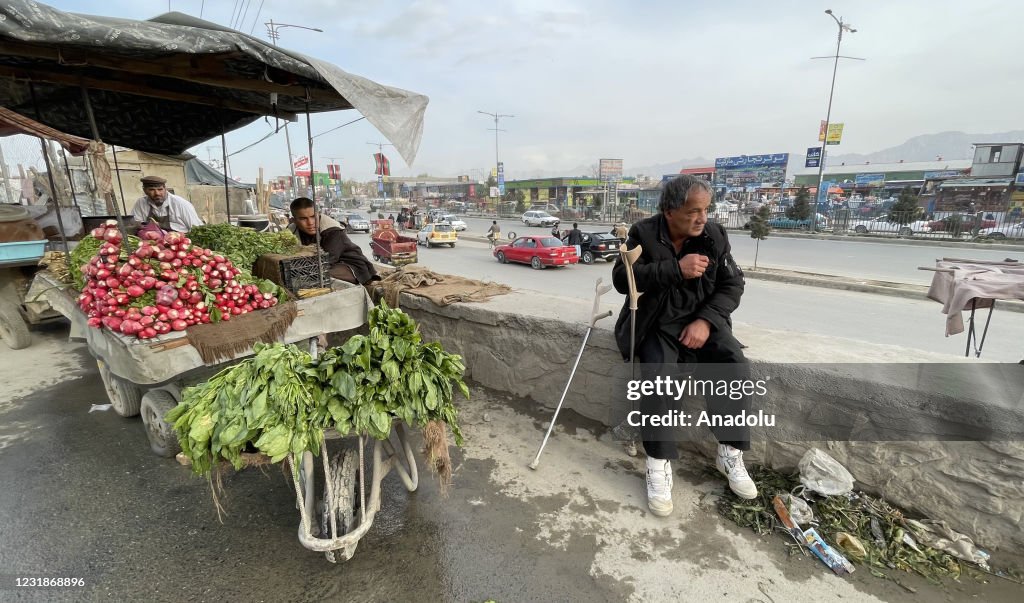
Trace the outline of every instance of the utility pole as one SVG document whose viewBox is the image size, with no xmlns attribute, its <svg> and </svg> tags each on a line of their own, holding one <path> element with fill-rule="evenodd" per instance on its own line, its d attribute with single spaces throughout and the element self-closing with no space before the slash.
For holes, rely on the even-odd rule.
<svg viewBox="0 0 1024 603">
<path fill-rule="evenodd" d="M 825 13 L 832 17 L 838 27 L 837 45 L 835 54 L 827 57 L 812 57 L 812 59 L 834 58 L 834 66 L 824 130 L 824 137 L 819 165 L 818 183 L 811 218 L 811 232 L 815 232 L 817 224 L 818 200 L 821 196 L 821 191 L 823 179 L 823 172 L 826 160 L 826 151 L 828 140 L 828 133 L 838 62 L 840 58 L 856 60 L 866 60 L 858 57 L 847 57 L 839 54 L 844 30 L 850 33 L 858 32 L 849 23 L 845 23 L 842 19 L 834 16 L 831 9 L 826 9 Z M 828 191 L 825 191 L 824 198 L 828 200 Z"/>
<path fill-rule="evenodd" d="M 378 191 L 383 193 L 384 202 L 385 208 L 387 205 L 387 191 L 383 184 L 383 165 L 378 176 Z M 394 146 L 394 144 L 378 142 L 366 142 L 370 145 L 377 146 L 379 155 L 383 156 L 382 150 L 383 146 Z"/>
<path fill-rule="evenodd" d="M 282 23 L 275 23 L 272 19 L 264 24 L 267 26 L 267 34 L 273 45 L 277 47 L 277 41 L 280 37 L 279 30 L 287 27 L 291 27 L 318 32 L 323 32 L 321 29 Z M 288 164 L 292 183 L 291 196 L 294 197 L 297 187 L 297 183 L 295 175 L 294 165 L 287 120 L 283 127 L 286 137 L 286 143 L 288 155 Z M 310 166 L 310 177 L 312 181 L 313 175 L 312 165 Z"/>
<path fill-rule="evenodd" d="M 498 128 L 500 117 L 514 118 L 514 115 L 508 114 L 493 113 L 482 111 L 478 111 L 478 113 L 490 116 L 494 121 L 495 127 L 489 129 L 495 131 L 495 173 L 497 182 L 499 189 L 499 200 L 502 193 L 503 195 L 504 181 L 503 167 L 500 162 L 499 157 L 498 132 L 507 130 L 502 130 Z"/>
</svg>

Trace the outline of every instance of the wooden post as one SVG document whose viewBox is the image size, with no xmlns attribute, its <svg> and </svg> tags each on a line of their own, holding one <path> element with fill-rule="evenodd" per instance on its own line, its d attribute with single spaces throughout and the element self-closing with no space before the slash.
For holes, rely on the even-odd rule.
<svg viewBox="0 0 1024 603">
<path fill-rule="evenodd" d="M 207 224 L 213 224 L 215 217 L 212 210 L 211 195 L 206 195 L 206 204 Z"/>
</svg>

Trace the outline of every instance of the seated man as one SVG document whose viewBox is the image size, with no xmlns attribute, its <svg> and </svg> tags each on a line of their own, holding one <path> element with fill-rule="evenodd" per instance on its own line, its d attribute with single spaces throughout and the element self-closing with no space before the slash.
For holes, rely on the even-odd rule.
<svg viewBox="0 0 1024 603">
<path fill-rule="evenodd" d="M 181 233 L 188 233 L 190 229 L 203 224 L 194 207 L 188 200 L 169 192 L 166 188 L 166 179 L 156 176 L 146 176 L 141 179 L 143 190 L 145 195 L 137 200 L 131 211 L 135 222 L 140 225 L 152 223 L 158 225 L 163 231 L 173 231 Z"/>
<path fill-rule="evenodd" d="M 329 255 L 330 273 L 331 277 L 351 283 L 364 285 L 371 281 L 380 280 L 373 265 L 365 256 L 358 245 L 351 241 L 340 223 L 330 217 L 319 214 L 320 246 Z M 302 246 L 316 244 L 317 213 L 314 203 L 310 198 L 300 197 L 292 202 L 290 207 L 292 218 L 288 229 L 298 237 Z"/>
</svg>

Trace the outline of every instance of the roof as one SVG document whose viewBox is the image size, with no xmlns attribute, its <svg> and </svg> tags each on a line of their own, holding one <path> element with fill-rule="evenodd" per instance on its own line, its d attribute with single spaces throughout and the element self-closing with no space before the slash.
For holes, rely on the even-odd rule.
<svg viewBox="0 0 1024 603">
<path fill-rule="evenodd" d="M 267 115 L 291 120 L 298 113 L 356 109 L 394 145 L 407 163 L 412 163 L 418 149 L 428 97 L 385 85 L 348 73 L 329 63 L 265 43 L 255 37 L 174 11 L 145 21 L 67 13 L 33 0 L 4 0 L 0 9 L 0 104 L 57 130 L 89 139 L 94 137 L 83 101 L 82 86 L 86 87 L 101 139 L 108 143 L 154 153 L 174 155 L 226 131 L 236 129 Z M 39 117 L 33 97 L 38 99 Z"/>
<path fill-rule="evenodd" d="M 224 186 L 225 179 L 225 175 L 194 157 L 185 162 L 185 171 L 187 184 L 192 185 L 205 185 Z M 242 183 L 238 181 L 228 178 L 227 182 L 229 187 L 246 189 L 255 188 L 255 186 Z"/>
<path fill-rule="evenodd" d="M 869 173 L 888 172 L 961 170 L 968 169 L 972 166 L 972 160 L 968 159 L 952 160 L 917 162 L 889 163 L 852 164 L 840 165 L 828 165 L 824 170 L 825 174 Z M 818 168 L 802 168 L 794 171 L 794 175 L 818 174 Z"/>
<path fill-rule="evenodd" d="M 941 183 L 940 188 L 976 187 L 1008 187 L 1014 182 L 1012 178 L 991 179 L 981 178 L 965 178 L 963 179 L 957 179 L 947 180 Z"/>
</svg>

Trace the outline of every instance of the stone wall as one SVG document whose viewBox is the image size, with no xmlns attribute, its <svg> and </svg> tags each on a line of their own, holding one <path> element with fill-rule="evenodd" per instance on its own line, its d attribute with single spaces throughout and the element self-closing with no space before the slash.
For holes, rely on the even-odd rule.
<svg viewBox="0 0 1024 603">
<path fill-rule="evenodd" d="M 948 378 L 924 378 L 918 386 L 907 387 L 903 379 L 857 368 L 785 365 L 787 386 L 770 388 L 767 396 L 758 399 L 764 410 L 778 413 L 777 432 L 756 434 L 748 460 L 778 469 L 793 469 L 804 452 L 813 446 L 827 451 L 851 472 L 861 487 L 921 516 L 945 520 L 992 551 L 1024 546 L 1024 532 L 1019 527 L 1024 511 L 1024 442 L 1017 436 L 1024 427 L 1020 387 L 1007 392 L 1001 385 L 1019 378 L 1019 372 L 998 378 L 1001 372 L 1016 368 L 890 346 L 801 334 L 797 343 L 792 334 L 737 324 L 736 335 L 745 344 L 756 373 L 761 363 L 810 363 L 827 357 L 832 363 L 951 363 Z M 403 293 L 401 306 L 419 322 L 426 340 L 440 340 L 448 349 L 464 356 L 470 378 L 484 386 L 528 398 L 553 409 L 558 402 L 584 334 L 591 308 L 585 301 L 517 291 L 482 304 L 457 304 L 439 308 L 426 299 Z M 590 338 L 564 406 L 608 426 L 622 419 L 621 378 L 625 366 L 611 336 L 614 317 L 600 322 Z M 987 429 L 1003 433 L 986 441 L 908 441 L 922 430 L 948 434 L 973 433 Z M 709 434 L 704 441 L 686 443 L 682 446 L 711 455 L 715 444 Z M 889 441 L 850 441 L 866 431 Z M 850 436 L 844 439 L 828 439 L 837 428 Z M 700 409 L 700 400 L 688 400 L 685 405 Z M 602 307 L 618 312 L 618 304 Z"/>
</svg>

